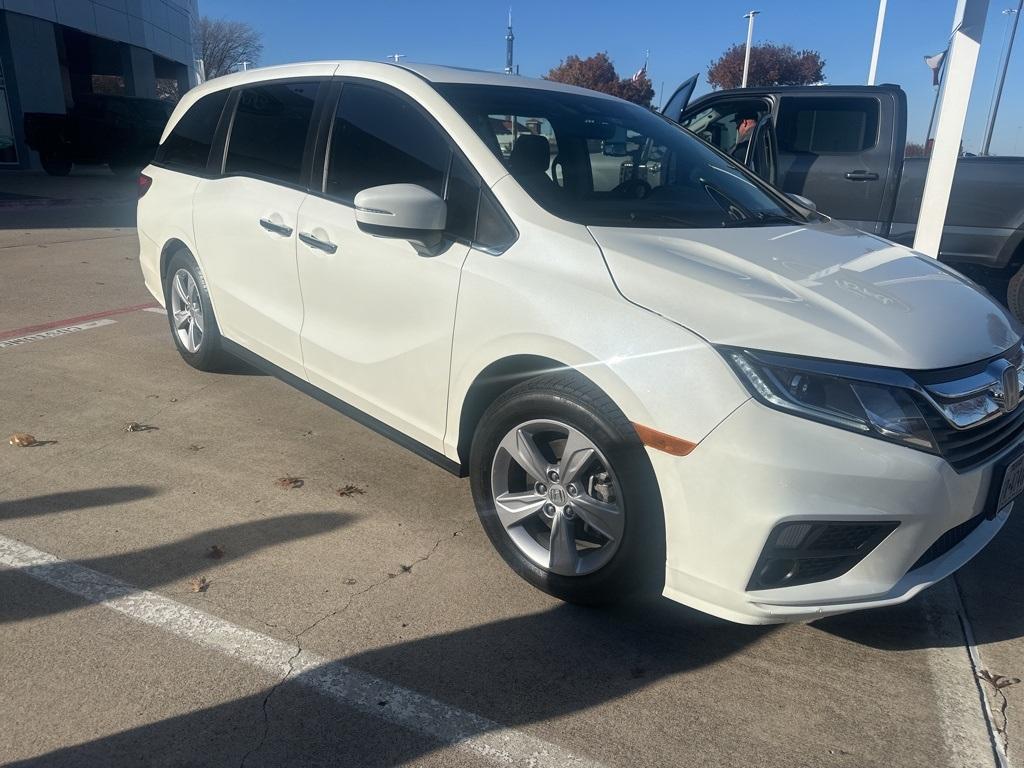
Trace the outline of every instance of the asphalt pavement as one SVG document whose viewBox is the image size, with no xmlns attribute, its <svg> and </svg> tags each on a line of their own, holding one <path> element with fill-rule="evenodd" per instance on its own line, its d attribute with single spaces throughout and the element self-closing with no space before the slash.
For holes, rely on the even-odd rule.
<svg viewBox="0 0 1024 768">
<path fill-rule="evenodd" d="M 996 541 L 962 572 L 904 606 L 792 626 L 735 626 L 661 599 L 598 610 L 567 606 L 528 587 L 503 564 L 478 524 L 466 483 L 272 378 L 240 365 L 228 373 L 206 374 L 187 367 L 175 351 L 164 314 L 154 310 L 138 269 L 132 181 L 78 171 L 64 181 L 30 174 L 0 175 L 0 659 L 0 764 L 22 766 L 600 765 L 613 766 L 993 766 L 1005 749 L 1012 765 L 1023 749 L 1022 684 L 996 685 L 1024 675 L 1024 578 L 1020 566 L 1024 516 L 1014 514 Z M 26 449 L 7 445 L 8 433 L 30 432 L 41 444 Z"/>
</svg>

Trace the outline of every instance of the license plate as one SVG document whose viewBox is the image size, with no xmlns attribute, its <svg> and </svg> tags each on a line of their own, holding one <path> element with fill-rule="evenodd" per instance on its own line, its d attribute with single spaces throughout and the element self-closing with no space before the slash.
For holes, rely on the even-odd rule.
<svg viewBox="0 0 1024 768">
<path fill-rule="evenodd" d="M 1024 491 L 1024 454 L 1012 461 L 1006 468 L 1003 478 L 997 505 L 994 511 L 997 513 Z"/>
</svg>

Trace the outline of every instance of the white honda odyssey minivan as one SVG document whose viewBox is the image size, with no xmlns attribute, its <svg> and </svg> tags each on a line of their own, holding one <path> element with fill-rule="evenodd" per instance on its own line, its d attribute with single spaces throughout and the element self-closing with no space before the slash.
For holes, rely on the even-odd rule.
<svg viewBox="0 0 1024 768">
<path fill-rule="evenodd" d="M 799 621 L 906 600 L 968 562 L 1001 529 L 1024 486 L 1024 408 L 1019 408 L 1024 360 L 1019 329 L 1004 310 L 967 280 L 932 259 L 817 215 L 809 200 L 788 198 L 677 125 L 645 109 L 612 97 L 547 81 L 441 67 L 334 61 L 253 70 L 212 80 L 184 95 L 165 130 L 156 158 L 140 178 L 138 225 L 144 282 L 167 310 L 173 339 L 186 363 L 213 371 L 227 354 L 249 361 L 452 472 L 468 477 L 483 526 L 502 558 L 528 582 L 565 600 L 598 603 L 655 585 L 674 600 L 740 623 Z"/>
</svg>

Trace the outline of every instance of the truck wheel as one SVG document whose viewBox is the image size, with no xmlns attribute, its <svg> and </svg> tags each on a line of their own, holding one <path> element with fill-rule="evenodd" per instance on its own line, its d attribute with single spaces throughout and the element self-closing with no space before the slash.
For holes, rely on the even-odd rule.
<svg viewBox="0 0 1024 768">
<path fill-rule="evenodd" d="M 631 423 L 605 394 L 577 372 L 542 375 L 506 391 L 488 408 L 477 427 L 471 448 L 470 473 L 473 496 L 481 522 L 493 545 L 514 571 L 534 586 L 563 600 L 585 604 L 608 603 L 659 585 L 665 567 L 664 522 L 660 494 L 650 461 Z"/>
<path fill-rule="evenodd" d="M 45 153 L 40 155 L 41 164 L 44 170 L 48 175 L 55 176 L 67 176 L 70 172 L 73 165 L 72 161 L 65 156 L 57 153 Z"/>
<path fill-rule="evenodd" d="M 1019 321 L 1024 322 L 1024 265 L 1014 275 L 1009 282 L 1007 290 L 1007 305 L 1011 312 Z"/>
</svg>

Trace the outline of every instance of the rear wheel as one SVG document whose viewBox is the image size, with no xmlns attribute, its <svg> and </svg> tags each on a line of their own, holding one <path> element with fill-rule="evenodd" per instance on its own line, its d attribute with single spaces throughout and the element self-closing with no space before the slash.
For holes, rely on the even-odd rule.
<svg viewBox="0 0 1024 768">
<path fill-rule="evenodd" d="M 44 170 L 48 175 L 55 176 L 67 176 L 71 171 L 73 164 L 71 160 L 62 154 L 54 152 L 48 152 L 40 154 L 40 161 Z"/>
<path fill-rule="evenodd" d="M 184 360 L 193 367 L 205 371 L 221 370 L 227 357 L 221 348 L 221 339 L 204 276 L 191 254 L 181 249 L 170 260 L 164 280 L 164 295 L 173 339 L 178 350 Z"/>
<path fill-rule="evenodd" d="M 476 431 L 471 452 L 471 480 L 477 509 L 484 527 L 496 549 L 519 575 L 543 591 L 568 601 L 591 604 L 615 601 L 659 581 L 664 569 L 663 515 L 656 481 L 648 458 L 631 424 L 606 395 L 578 373 L 544 375 L 517 386 L 500 397 L 484 414 Z"/>
</svg>

